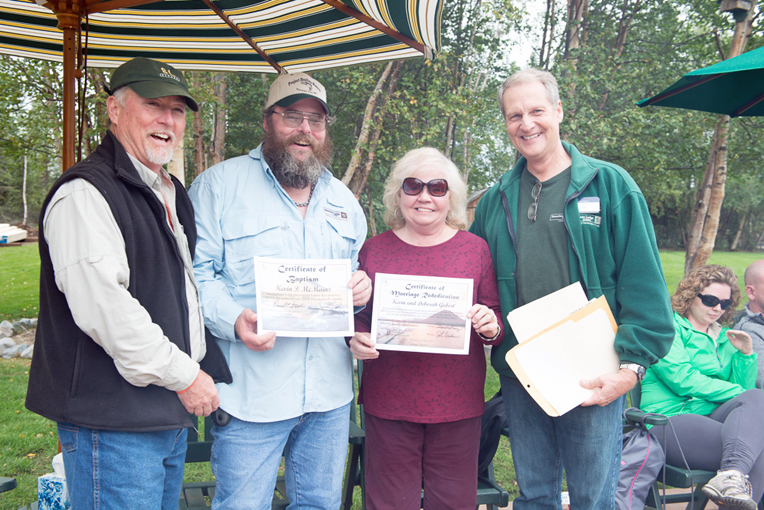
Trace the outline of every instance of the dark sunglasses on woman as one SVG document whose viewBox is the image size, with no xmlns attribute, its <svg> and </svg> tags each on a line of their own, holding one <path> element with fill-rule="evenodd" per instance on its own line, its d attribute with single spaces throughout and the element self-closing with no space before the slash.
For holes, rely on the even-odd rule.
<svg viewBox="0 0 764 510">
<path fill-rule="evenodd" d="M 701 300 L 702 304 L 713 309 L 716 305 L 720 305 L 722 310 L 728 309 L 732 303 L 732 299 L 719 299 L 718 297 L 711 295 L 698 294 L 698 296 Z"/>
<path fill-rule="evenodd" d="M 430 195 L 434 197 L 444 197 L 448 191 L 448 183 L 446 179 L 433 179 L 426 183 L 416 178 L 410 177 L 403 180 L 402 189 L 405 194 L 413 196 L 420 194 L 426 186 Z"/>
</svg>

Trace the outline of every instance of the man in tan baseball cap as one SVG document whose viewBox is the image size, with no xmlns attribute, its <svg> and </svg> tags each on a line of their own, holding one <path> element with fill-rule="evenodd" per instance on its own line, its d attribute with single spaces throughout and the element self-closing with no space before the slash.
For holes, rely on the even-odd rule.
<svg viewBox="0 0 764 510">
<path fill-rule="evenodd" d="M 111 127 L 94 153 L 62 174 L 44 201 L 40 221 L 40 312 L 26 404 L 29 409 L 57 422 L 72 508 L 128 508 L 177 509 L 183 477 L 187 428 L 195 424 L 188 415 L 207 416 L 217 408 L 219 400 L 214 381 L 230 381 L 230 373 L 217 343 L 207 344 L 192 263 L 196 237 L 193 210 L 183 184 L 163 170 L 184 133 L 187 107 L 198 109 L 181 72 L 162 62 L 141 58 L 127 62 L 113 72 L 107 105 Z"/>
<path fill-rule="evenodd" d="M 218 385 L 222 408 L 231 418 L 226 424 L 216 421 L 211 465 L 217 482 L 213 507 L 219 510 L 269 508 L 283 451 L 285 455 L 286 492 L 294 508 L 339 508 L 341 500 L 341 488 L 347 445 L 349 403 L 352 399 L 352 358 L 343 336 L 317 338 L 321 328 L 316 321 L 296 321 L 301 334 L 284 339 L 273 332 L 258 332 L 257 294 L 252 256 L 297 260 L 349 259 L 353 270 L 358 268 L 357 256 L 366 236 L 366 218 L 354 194 L 327 169 L 331 156 L 331 142 L 327 130 L 330 120 L 325 88 L 317 80 L 305 74 L 281 75 L 272 84 L 264 112 L 265 140 L 247 155 L 228 160 L 204 171 L 189 188 L 199 233 L 195 265 L 207 326 L 225 351 L 233 376 L 232 385 Z M 354 272 L 347 283 L 356 306 L 365 305 L 371 293 L 371 281 L 362 270 Z"/>
</svg>

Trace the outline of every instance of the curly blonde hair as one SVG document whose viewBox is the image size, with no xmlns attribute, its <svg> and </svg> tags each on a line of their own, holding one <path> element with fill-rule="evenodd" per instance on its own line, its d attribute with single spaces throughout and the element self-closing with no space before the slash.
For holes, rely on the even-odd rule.
<svg viewBox="0 0 764 510">
<path fill-rule="evenodd" d="M 731 290 L 732 305 L 719 317 L 719 322 L 725 323 L 731 318 L 740 300 L 741 294 L 738 285 L 738 280 L 732 269 L 719 265 L 705 265 L 692 270 L 679 284 L 677 290 L 671 298 L 672 307 L 675 312 L 686 317 L 693 301 L 703 290 L 713 283 L 727 284 Z"/>
<path fill-rule="evenodd" d="M 395 163 L 386 181 L 383 197 L 383 202 L 386 207 L 384 215 L 384 222 L 392 229 L 397 229 L 405 225 L 405 220 L 399 216 L 399 193 L 404 179 L 415 175 L 418 171 L 429 169 L 439 171 L 447 181 L 450 194 L 449 204 L 450 210 L 446 218 L 446 223 L 455 228 L 462 230 L 467 229 L 467 216 L 466 212 L 467 200 L 467 188 L 455 164 L 440 151 L 429 146 L 409 151 L 399 160 Z"/>
</svg>

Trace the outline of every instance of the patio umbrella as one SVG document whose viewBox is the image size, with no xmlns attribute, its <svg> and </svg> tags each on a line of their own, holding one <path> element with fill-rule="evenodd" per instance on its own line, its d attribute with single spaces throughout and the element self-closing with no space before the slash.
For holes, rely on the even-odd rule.
<svg viewBox="0 0 764 510">
<path fill-rule="evenodd" d="M 764 46 L 705 68 L 699 69 L 686 74 L 675 83 L 658 94 L 637 103 L 640 107 L 652 105 L 688 109 L 728 115 L 732 117 L 745 116 L 764 116 Z"/>
<path fill-rule="evenodd" d="M 64 169 L 74 164 L 74 71 L 85 54 L 88 67 L 116 67 L 136 56 L 159 59 L 183 70 L 273 72 L 302 72 L 372 62 L 423 56 L 430 58 L 440 47 L 440 23 L 442 0 L 73 0 L 0 0 L 0 53 L 64 62 Z"/>
</svg>

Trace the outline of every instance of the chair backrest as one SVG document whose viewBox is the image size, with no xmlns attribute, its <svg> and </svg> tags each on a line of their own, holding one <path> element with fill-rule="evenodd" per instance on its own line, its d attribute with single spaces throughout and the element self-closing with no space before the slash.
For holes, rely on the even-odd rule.
<svg viewBox="0 0 764 510">
<path fill-rule="evenodd" d="M 356 398 L 354 398 L 351 404 L 351 419 L 355 419 L 357 411 L 359 418 L 359 426 L 365 430 L 365 421 L 364 417 L 363 404 L 358 404 L 356 412 Z M 360 392 L 363 370 L 363 360 L 358 359 L 360 360 L 356 360 L 357 373 L 358 387 L 359 392 Z"/>
<path fill-rule="evenodd" d="M 631 407 L 640 408 L 641 402 L 641 382 L 637 381 L 635 385 L 629 392 L 629 396 L 631 404 L 630 403 Z"/>
<path fill-rule="evenodd" d="M 212 420 L 209 416 L 205 418 L 191 416 L 192 420 L 197 424 L 196 429 L 188 427 L 187 448 L 185 463 L 199 462 L 207 462 L 210 460 L 213 437 L 211 433 L 212 429 Z"/>
</svg>

